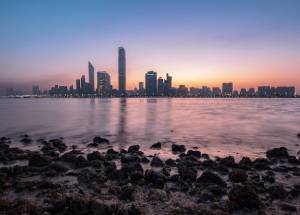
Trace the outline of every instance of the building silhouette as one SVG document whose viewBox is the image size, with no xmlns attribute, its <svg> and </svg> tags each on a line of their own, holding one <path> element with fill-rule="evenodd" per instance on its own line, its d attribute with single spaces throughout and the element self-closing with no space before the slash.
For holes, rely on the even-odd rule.
<svg viewBox="0 0 300 215">
<path fill-rule="evenodd" d="M 87 94 L 86 89 L 87 83 L 86 85 L 85 79 L 85 75 L 82 75 L 81 80 L 81 94 Z"/>
<path fill-rule="evenodd" d="M 81 84 L 80 79 L 77 79 L 76 82 L 76 93 L 79 94 L 81 93 Z"/>
<path fill-rule="evenodd" d="M 172 89 L 172 76 L 169 76 L 168 72 L 166 75 L 166 78 L 164 86 L 164 94 L 165 96 L 169 96 L 173 93 L 171 93 Z"/>
<path fill-rule="evenodd" d="M 126 62 L 125 49 L 123 47 L 119 47 L 118 52 L 118 66 L 119 84 L 119 95 L 122 96 L 126 96 Z"/>
<path fill-rule="evenodd" d="M 89 62 L 88 62 L 89 78 L 89 91 L 88 89 L 90 95 L 94 94 L 95 89 L 94 88 L 94 69 L 93 65 Z"/>
<path fill-rule="evenodd" d="M 35 95 L 40 95 L 41 93 L 41 92 L 38 85 L 34 85 L 32 88 L 32 94 Z"/>
<path fill-rule="evenodd" d="M 164 81 L 162 77 L 159 77 L 158 80 L 157 87 L 158 85 L 157 94 L 159 96 L 164 96 L 164 84 L 165 86 Z"/>
<path fill-rule="evenodd" d="M 145 74 L 146 91 L 146 96 L 156 96 L 157 94 L 157 73 L 153 71 L 150 71 Z"/>
<path fill-rule="evenodd" d="M 233 92 L 233 83 L 223 83 L 222 86 L 222 94 L 224 97 L 228 97 L 232 96 Z"/>
<path fill-rule="evenodd" d="M 111 95 L 111 80 L 110 76 L 107 72 L 103 71 L 99 71 L 101 72 L 97 72 L 97 95 L 99 95 L 101 97 L 110 97 Z"/>
</svg>

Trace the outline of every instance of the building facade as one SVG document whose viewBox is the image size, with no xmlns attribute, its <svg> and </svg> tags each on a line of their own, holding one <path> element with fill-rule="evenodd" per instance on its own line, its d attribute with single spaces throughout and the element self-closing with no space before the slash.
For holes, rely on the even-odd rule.
<svg viewBox="0 0 300 215">
<path fill-rule="evenodd" d="M 123 47 L 119 47 L 118 52 L 118 66 L 119 84 L 119 95 L 122 96 L 126 96 L 126 60 L 125 49 Z"/>
<path fill-rule="evenodd" d="M 111 80 L 110 76 L 107 72 L 103 71 L 99 71 L 101 72 L 97 72 L 97 95 L 101 97 L 110 97 L 111 95 Z"/>
<path fill-rule="evenodd" d="M 146 91 L 146 96 L 156 96 L 157 94 L 157 73 L 153 71 L 150 71 L 145 74 Z"/>
<path fill-rule="evenodd" d="M 94 86 L 94 69 L 93 65 L 89 62 L 88 62 L 89 78 L 89 90 L 88 88 L 89 94 L 94 94 L 95 89 Z"/>
</svg>

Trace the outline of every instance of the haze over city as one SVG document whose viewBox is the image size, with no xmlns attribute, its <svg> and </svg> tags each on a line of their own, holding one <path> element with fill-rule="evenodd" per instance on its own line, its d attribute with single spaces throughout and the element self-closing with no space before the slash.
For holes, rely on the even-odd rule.
<svg viewBox="0 0 300 215">
<path fill-rule="evenodd" d="M 43 89 L 48 89 L 55 84 L 68 85 L 75 84 L 74 80 L 87 72 L 87 62 L 91 61 L 95 67 L 95 71 L 106 71 L 111 74 L 113 87 L 117 87 L 118 80 L 117 47 L 122 46 L 126 48 L 127 62 L 127 90 L 138 86 L 138 82 L 144 80 L 145 72 L 153 70 L 163 77 L 169 72 L 174 78 L 174 85 L 184 84 L 189 87 L 213 86 L 219 86 L 224 82 L 233 82 L 236 89 L 254 87 L 261 85 L 290 86 L 295 86 L 298 93 L 300 86 L 299 72 L 300 68 L 299 54 L 300 46 L 300 17 L 299 10 L 300 2 L 296 0 L 290 0 L 283 3 L 279 0 L 249 1 L 157 1 L 50 1 L 31 1 L 21 2 L 13 0 L 1 2 L 0 13 L 0 23 L 2 27 L 0 31 L 0 86 L 1 90 L 10 86 L 31 91 L 32 85 L 37 84 Z"/>
</svg>

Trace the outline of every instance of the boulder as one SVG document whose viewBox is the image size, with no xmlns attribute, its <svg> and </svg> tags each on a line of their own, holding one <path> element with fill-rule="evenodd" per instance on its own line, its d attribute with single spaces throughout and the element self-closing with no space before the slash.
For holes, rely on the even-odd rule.
<svg viewBox="0 0 300 215">
<path fill-rule="evenodd" d="M 109 144 L 109 140 L 105 138 L 99 137 L 101 136 L 96 136 L 95 138 L 94 136 L 93 143 L 96 144 Z"/>
<path fill-rule="evenodd" d="M 128 153 L 136 153 L 140 150 L 140 146 L 138 145 L 131 145 L 133 146 L 129 146 L 128 151 Z"/>
<path fill-rule="evenodd" d="M 272 199 L 283 199 L 287 196 L 287 192 L 281 184 L 275 184 L 271 186 L 267 189 L 267 191 Z"/>
<path fill-rule="evenodd" d="M 188 166 L 184 165 L 178 165 L 178 172 L 180 176 L 183 180 L 196 181 L 197 175 L 197 170 L 193 167 Z"/>
<path fill-rule="evenodd" d="M 154 187 L 162 189 L 163 188 L 166 181 L 166 176 L 165 176 L 162 174 L 158 172 L 151 170 L 146 170 L 145 175 L 145 180 L 149 183 L 151 183 Z"/>
<path fill-rule="evenodd" d="M 120 200 L 129 201 L 133 201 L 134 199 L 134 189 L 132 185 L 125 185 L 127 186 L 123 186 L 121 189 L 121 193 L 120 191 L 119 198 Z"/>
<path fill-rule="evenodd" d="M 230 190 L 229 195 L 228 194 L 229 199 L 233 205 L 234 208 L 243 208 L 254 209 L 258 209 L 260 208 L 262 204 L 259 197 L 253 188 L 247 185 L 234 185 L 232 189 Z"/>
<path fill-rule="evenodd" d="M 150 165 L 156 167 L 160 167 L 164 166 L 164 164 L 162 160 L 158 157 L 155 156 L 155 158 L 154 156 L 150 164 Z"/>
<path fill-rule="evenodd" d="M 87 159 L 88 161 L 99 160 L 104 160 L 104 158 L 102 154 L 98 151 L 94 151 L 91 153 L 87 154 Z"/>
<path fill-rule="evenodd" d="M 29 159 L 29 166 L 41 167 L 49 165 L 51 163 L 51 159 L 47 156 L 36 153 L 34 154 L 32 154 Z"/>
<path fill-rule="evenodd" d="M 197 180 L 198 183 L 205 184 L 216 184 L 222 186 L 222 187 L 226 187 L 227 185 L 226 183 L 221 177 L 210 171 L 204 171 L 201 175 Z"/>
<path fill-rule="evenodd" d="M 53 146 L 59 150 L 61 152 L 65 151 L 67 148 L 66 144 L 64 143 L 63 142 L 61 139 L 53 139 L 49 141 L 49 142 L 53 144 Z"/>
<path fill-rule="evenodd" d="M 235 183 L 242 183 L 246 181 L 247 181 L 248 176 L 246 172 L 243 170 L 237 169 L 233 169 L 229 174 L 229 180 Z"/>
<path fill-rule="evenodd" d="M 230 156 L 227 156 L 229 157 L 222 158 L 219 163 L 222 165 L 229 167 L 235 167 L 236 165 L 234 157 Z"/>
<path fill-rule="evenodd" d="M 289 156 L 287 149 L 284 147 L 278 147 L 280 148 L 275 148 L 271 149 L 266 152 L 266 155 L 268 159 L 273 159 L 288 158 Z"/>
<path fill-rule="evenodd" d="M 188 156 L 192 156 L 196 158 L 201 158 L 201 152 L 200 151 L 192 150 L 188 150 L 187 155 Z"/>
<path fill-rule="evenodd" d="M 181 153 L 186 151 L 186 147 L 183 145 L 172 144 L 172 152 L 175 153 Z"/>
<path fill-rule="evenodd" d="M 155 143 L 149 148 L 154 149 L 161 149 L 162 146 L 160 142 L 156 142 L 158 143 Z"/>
<path fill-rule="evenodd" d="M 176 166 L 176 161 L 170 158 L 171 159 L 167 159 L 165 162 L 165 164 L 172 167 Z"/>
</svg>

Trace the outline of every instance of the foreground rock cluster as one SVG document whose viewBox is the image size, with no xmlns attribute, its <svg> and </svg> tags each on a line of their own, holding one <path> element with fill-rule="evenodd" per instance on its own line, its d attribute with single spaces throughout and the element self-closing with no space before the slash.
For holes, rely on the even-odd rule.
<svg viewBox="0 0 300 215">
<path fill-rule="evenodd" d="M 197 150 L 187 150 L 185 146 L 173 144 L 168 147 L 178 158 L 163 160 L 158 156 L 146 156 L 138 145 L 133 145 L 128 148 L 117 151 L 109 147 L 109 140 L 96 136 L 88 147 L 94 151 L 87 153 L 77 150 L 75 146 L 69 147 L 64 143 L 62 138 L 47 141 L 43 139 L 38 140 L 41 151 L 30 151 L 11 147 L 12 140 L 3 136 L 0 140 L 0 160 L 1 164 L 0 173 L 0 214 L 101 214 L 105 215 L 114 214 L 122 215 L 163 214 L 177 215 L 182 214 L 288 214 L 300 214 L 300 160 L 295 156 L 291 156 L 286 148 L 282 147 L 272 149 L 266 152 L 266 158 L 258 158 L 254 160 L 244 157 L 238 163 L 233 157 L 217 158 L 211 159 L 209 155 L 204 154 Z M 27 135 L 22 137 L 22 143 L 27 144 L 37 144 Z M 150 147 L 158 153 L 162 146 L 159 142 Z M 96 148 L 100 145 L 107 145 L 108 149 L 104 152 L 99 152 Z"/>
</svg>

